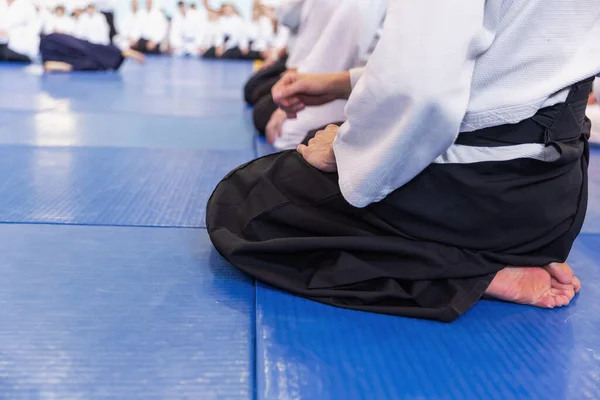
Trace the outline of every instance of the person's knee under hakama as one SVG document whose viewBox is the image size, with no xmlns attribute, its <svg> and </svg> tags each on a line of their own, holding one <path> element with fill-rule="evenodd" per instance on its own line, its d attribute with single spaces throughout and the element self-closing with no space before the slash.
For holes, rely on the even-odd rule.
<svg viewBox="0 0 600 400">
<path fill-rule="evenodd" d="M 259 134 L 264 135 L 266 131 L 266 127 L 271 117 L 278 107 L 273 100 L 271 93 L 269 93 L 266 95 L 255 104 L 253 111 L 253 122 L 255 127 Z"/>
<path fill-rule="evenodd" d="M 256 90 L 264 86 L 266 82 L 270 82 L 270 87 L 266 90 L 270 92 L 270 91 L 279 78 L 281 74 L 286 71 L 286 67 L 285 63 L 288 57 L 283 57 L 272 65 L 255 73 L 248 81 L 245 85 L 244 90 L 244 98 L 246 102 L 251 105 L 255 105 L 267 92 L 261 89 L 261 93 L 256 93 Z"/>
</svg>

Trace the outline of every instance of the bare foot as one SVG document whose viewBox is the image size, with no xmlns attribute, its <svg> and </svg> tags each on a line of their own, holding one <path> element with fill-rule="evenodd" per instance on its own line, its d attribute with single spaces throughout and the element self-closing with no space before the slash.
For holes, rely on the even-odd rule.
<svg viewBox="0 0 600 400">
<path fill-rule="evenodd" d="M 64 62 L 54 61 L 46 61 L 44 64 L 44 70 L 47 72 L 68 72 L 72 71 L 73 67 L 69 64 Z"/>
<path fill-rule="evenodd" d="M 505 301 L 545 308 L 552 308 L 567 306 L 581 287 L 579 280 L 574 276 L 570 267 L 566 264 L 554 264 L 544 267 L 508 267 L 500 271 L 496 276 L 486 291 L 486 295 Z"/>
<path fill-rule="evenodd" d="M 127 58 L 131 58 L 142 64 L 146 63 L 145 62 L 145 56 L 141 53 L 137 51 L 131 49 L 127 49 L 122 51 L 122 53 L 123 57 Z"/>
</svg>

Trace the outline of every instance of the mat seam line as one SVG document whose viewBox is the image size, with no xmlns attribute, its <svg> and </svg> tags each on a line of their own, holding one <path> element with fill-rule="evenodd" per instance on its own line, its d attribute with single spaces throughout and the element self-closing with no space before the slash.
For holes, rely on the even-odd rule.
<svg viewBox="0 0 600 400">
<path fill-rule="evenodd" d="M 172 229 L 201 229 L 205 230 L 207 229 L 205 225 L 199 226 L 167 225 L 144 225 L 122 224 L 104 224 L 82 223 L 71 223 L 49 222 L 31 222 L 23 221 L 25 222 L 7 221 L 0 221 L 0 225 L 36 225 L 59 226 L 70 226 L 93 227 L 112 227 L 119 228 L 117 227 L 126 228 L 149 228 Z"/>
</svg>

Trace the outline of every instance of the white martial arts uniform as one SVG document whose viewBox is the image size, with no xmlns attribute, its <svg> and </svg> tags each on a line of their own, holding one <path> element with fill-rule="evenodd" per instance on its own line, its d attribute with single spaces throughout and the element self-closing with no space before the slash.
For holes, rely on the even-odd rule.
<svg viewBox="0 0 600 400">
<path fill-rule="evenodd" d="M 386 12 L 387 0 L 372 0 L 368 2 L 361 0 L 344 0 L 336 9 L 326 28 L 320 32 L 320 38 L 313 46 L 309 54 L 298 65 L 298 71 L 302 73 L 329 73 L 346 71 L 352 68 L 365 65 L 372 50 L 373 43 L 377 38 Z M 296 147 L 304 138 L 309 131 L 330 123 L 345 120 L 344 108 L 346 104 L 346 100 L 337 100 L 324 105 L 313 107 L 308 107 L 298 114 L 297 118 L 287 120 L 283 123 L 281 135 L 274 143 L 276 149 L 291 149 Z"/>
<path fill-rule="evenodd" d="M 51 15 L 47 20 L 44 26 L 43 30 L 46 35 L 54 33 L 59 33 L 71 35 L 74 35 L 75 31 L 76 24 L 72 17 L 65 15 L 61 16 Z"/>
<path fill-rule="evenodd" d="M 286 26 L 295 34 L 297 33 L 299 28 L 302 16 L 302 9 L 304 4 L 306 0 L 282 0 L 279 4 L 275 6 L 275 16 L 279 23 Z"/>
<path fill-rule="evenodd" d="M 0 43 L 8 44 L 8 48 L 15 52 L 33 59 L 39 54 L 39 22 L 36 10 L 30 0 L 15 0 L 9 6 L 4 0 L 0 0 L 4 4 L 0 9 L 0 31 L 6 32 L 6 37 L 0 39 Z"/>
<path fill-rule="evenodd" d="M 590 141 L 596 144 L 600 144 L 600 78 L 597 77 L 594 82 L 594 94 L 598 102 L 598 103 L 588 106 L 586 113 L 587 117 L 591 120 L 592 124 L 591 138 Z"/>
<path fill-rule="evenodd" d="M 54 15 L 45 7 L 38 5 L 34 4 L 36 9 L 37 21 L 36 31 L 40 34 L 44 33 L 45 28 L 51 19 Z"/>
<path fill-rule="evenodd" d="M 492 126 L 515 123 L 533 116 L 539 109 L 564 101 L 572 84 L 600 72 L 600 9 L 597 0 L 579 0 L 575 8 L 572 2 L 541 0 L 532 0 L 525 2 L 489 2 L 462 0 L 451 2 L 390 0 L 387 19 L 381 39 L 361 77 L 361 71 L 353 71 L 354 88 L 346 109 L 347 122 L 340 128 L 334 147 L 339 173 L 339 183 L 344 197 L 353 205 L 362 207 L 382 199 L 411 180 L 431 163 L 475 162 L 484 150 L 486 160 L 544 157 L 545 145 L 512 147 L 510 154 L 505 149 L 461 147 L 453 144 L 458 134 Z"/>
<path fill-rule="evenodd" d="M 218 27 L 219 33 L 216 37 L 215 47 L 219 47 L 224 46 L 224 50 L 229 50 L 237 47 L 243 50 L 248 50 L 249 44 L 247 33 L 246 24 L 244 20 L 239 15 L 232 15 L 230 16 L 224 16 L 220 17 Z M 227 41 L 224 40 L 228 37 Z"/>
<path fill-rule="evenodd" d="M 289 44 L 291 36 L 291 31 L 287 26 L 279 24 L 277 28 L 277 31 L 274 36 L 271 46 L 271 48 L 278 52 L 284 49 L 289 48 Z"/>
<path fill-rule="evenodd" d="M 273 43 L 275 34 L 274 29 L 271 19 L 265 16 L 261 16 L 258 20 L 250 21 L 247 26 L 247 33 L 248 39 L 252 42 L 251 46 L 251 50 L 258 52 L 263 52 L 269 49 Z"/>
<path fill-rule="evenodd" d="M 203 6 L 199 6 L 199 7 L 195 9 L 189 8 L 187 10 L 187 14 L 192 23 L 197 26 L 197 30 L 196 35 L 200 30 L 200 26 L 206 23 L 208 18 L 208 14 L 206 10 Z"/>
<path fill-rule="evenodd" d="M 220 40 L 218 38 L 220 34 L 219 23 L 219 19 L 212 20 L 208 19 L 205 24 L 201 26 L 198 37 L 199 46 L 202 51 L 205 51 L 216 45 L 215 44 Z"/>
<path fill-rule="evenodd" d="M 151 11 L 144 10 L 140 10 L 142 20 L 141 27 L 141 38 L 160 44 L 166 37 L 168 28 L 168 24 L 165 16 L 158 8 L 154 7 Z"/>
<path fill-rule="evenodd" d="M 200 39 L 200 28 L 205 22 L 200 12 L 192 10 L 187 10 L 185 16 L 178 9 L 173 17 L 172 16 L 169 38 L 171 49 L 175 55 L 197 55 Z M 204 13 L 204 18 L 206 18 L 206 13 Z"/>
<path fill-rule="evenodd" d="M 110 44 L 109 26 L 104 15 L 98 12 L 91 15 L 86 10 L 79 18 L 76 23 L 75 36 L 81 39 L 86 40 L 92 43 L 106 45 Z"/>
<path fill-rule="evenodd" d="M 337 7 L 343 0 L 304 0 L 301 5 L 301 10 L 297 26 L 297 31 L 286 65 L 290 68 L 297 68 L 300 63 L 310 54 L 313 48 L 323 34 L 323 31 L 328 24 Z M 293 24 L 283 23 L 294 31 Z M 279 18 L 281 13 L 277 13 Z M 295 13 L 296 8 L 293 9 Z"/>
<path fill-rule="evenodd" d="M 130 48 L 132 42 L 135 43 L 141 38 L 144 20 L 146 13 L 142 9 L 135 12 L 131 11 L 124 16 L 123 18 L 118 20 L 118 34 L 114 41 L 117 46 L 122 49 Z"/>
</svg>

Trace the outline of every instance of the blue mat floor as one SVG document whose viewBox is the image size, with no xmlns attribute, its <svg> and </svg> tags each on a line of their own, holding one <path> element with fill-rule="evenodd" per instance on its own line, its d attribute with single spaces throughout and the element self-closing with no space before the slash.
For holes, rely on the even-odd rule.
<svg viewBox="0 0 600 400">
<path fill-rule="evenodd" d="M 291 296 L 250 280 L 224 261 L 213 248 L 204 229 L 205 205 L 217 181 L 239 164 L 274 150 L 254 135 L 250 113 L 241 100 L 241 87 L 251 72 L 251 63 L 209 62 L 188 59 L 150 58 L 145 66 L 127 63 L 119 73 L 76 73 L 65 75 L 43 75 L 38 67 L 0 65 L 0 295 L 0 399 L 308 399 L 600 399 L 600 150 L 592 150 L 590 201 L 586 224 L 569 261 L 583 281 L 583 291 L 569 308 L 548 311 L 483 300 L 457 322 L 449 325 L 338 309 Z"/>
</svg>

